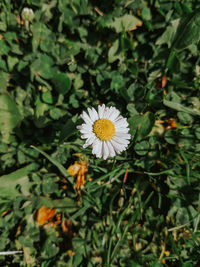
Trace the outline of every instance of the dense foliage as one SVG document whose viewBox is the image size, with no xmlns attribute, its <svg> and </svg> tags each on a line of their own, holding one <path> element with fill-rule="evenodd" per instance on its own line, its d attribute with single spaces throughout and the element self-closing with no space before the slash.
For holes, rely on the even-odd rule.
<svg viewBox="0 0 200 267">
<path fill-rule="evenodd" d="M 199 182 L 200 136 L 200 56 L 199 52 L 200 26 L 200 2 L 195 0 L 174 1 L 158 0 L 99 1 L 83 0 L 1 0 L 0 5 L 0 181 L 0 252 L 22 251 L 22 253 L 11 255 L 0 255 L 0 266 L 85 266 L 89 267 L 96 266 L 149 266 L 153 267 L 166 266 L 200 266 L 200 233 L 199 226 L 200 186 Z M 92 155 L 91 148 L 82 149 L 83 142 L 76 126 L 82 123 L 79 114 L 88 107 L 96 107 L 102 103 L 115 106 L 129 122 L 132 139 L 127 151 L 109 160 L 97 159 Z"/>
</svg>

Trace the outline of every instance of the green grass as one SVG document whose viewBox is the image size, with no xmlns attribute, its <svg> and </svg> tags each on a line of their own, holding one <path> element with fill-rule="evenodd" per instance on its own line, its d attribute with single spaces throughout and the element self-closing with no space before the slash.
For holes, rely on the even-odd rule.
<svg viewBox="0 0 200 267">
<path fill-rule="evenodd" d="M 200 156 L 200 62 L 199 48 L 200 2 L 193 0 L 178 1 L 150 0 L 125 1 L 55 0 L 25 0 L 21 1 L 3 0 L 0 4 L 0 252 L 20 251 L 23 253 L 11 255 L 0 255 L 0 266 L 85 267 L 101 267 L 178 266 L 191 267 L 200 265 L 200 232 L 199 228 L 200 186 L 199 162 Z M 86 149 L 82 148 L 84 142 L 76 126 L 82 123 L 80 114 L 89 107 L 96 107 L 104 103 L 108 106 L 115 106 L 128 121 L 130 127 L 131 141 L 127 150 L 116 157 L 105 160 L 95 158 L 90 147 Z M 66 170 L 76 162 L 85 166 L 85 184 L 78 190 L 76 184 L 81 175 L 73 177 Z M 38 215 L 42 206 L 51 209 L 56 209 L 56 215 L 46 220 L 46 224 L 39 224 Z"/>
</svg>

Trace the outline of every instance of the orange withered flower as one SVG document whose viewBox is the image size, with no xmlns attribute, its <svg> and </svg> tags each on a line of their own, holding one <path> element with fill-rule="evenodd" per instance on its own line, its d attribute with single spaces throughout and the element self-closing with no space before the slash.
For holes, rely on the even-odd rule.
<svg viewBox="0 0 200 267">
<path fill-rule="evenodd" d="M 86 161 L 80 160 L 80 162 L 77 162 L 77 161 L 67 169 L 68 173 L 72 176 L 75 177 L 77 174 L 76 184 L 76 188 L 78 189 L 83 186 L 84 186 L 85 182 L 85 178 L 86 174 L 88 171 L 88 165 Z"/>
<path fill-rule="evenodd" d="M 43 225 L 47 222 L 51 220 L 54 216 L 56 212 L 56 209 L 48 208 L 44 206 L 43 206 L 38 210 L 36 218 L 37 223 L 41 224 L 39 225 Z"/>
</svg>

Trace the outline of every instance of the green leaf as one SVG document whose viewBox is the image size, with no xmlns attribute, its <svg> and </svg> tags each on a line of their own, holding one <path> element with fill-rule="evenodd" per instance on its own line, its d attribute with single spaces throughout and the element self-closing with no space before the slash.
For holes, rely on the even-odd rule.
<svg viewBox="0 0 200 267">
<path fill-rule="evenodd" d="M 76 210 L 77 208 L 77 204 L 73 199 L 66 197 L 65 197 L 61 199 L 53 199 L 46 197 L 40 197 L 39 200 L 39 205 L 41 206 L 43 205 L 49 208 L 63 209 L 67 211 L 68 212 L 72 212 Z"/>
<path fill-rule="evenodd" d="M 115 18 L 114 22 L 113 22 L 107 25 L 115 29 L 117 33 L 119 33 L 125 31 L 131 31 L 136 29 L 137 27 L 142 25 L 142 21 L 138 19 L 138 18 L 133 15 L 127 14 L 124 15 L 124 16 L 117 18 Z"/>
<path fill-rule="evenodd" d="M 152 18 L 151 12 L 150 7 L 149 9 L 146 5 L 146 7 L 144 7 L 141 13 L 142 18 L 146 20 L 151 20 Z"/>
<path fill-rule="evenodd" d="M 38 75 L 46 79 L 52 78 L 55 72 L 57 68 L 53 67 L 54 62 L 52 58 L 44 54 L 39 54 L 38 59 L 37 59 L 32 63 L 30 67 L 34 75 Z"/>
<path fill-rule="evenodd" d="M 200 33 L 199 29 L 200 25 L 200 9 L 198 9 L 194 12 L 188 15 L 181 20 L 175 36 L 174 41 L 173 47 L 178 50 L 182 50 L 186 48 L 190 45 L 196 43 L 200 40 Z"/>
<path fill-rule="evenodd" d="M 57 191 L 58 189 L 58 185 L 55 183 L 51 181 L 52 182 L 46 181 L 45 181 L 42 186 L 42 187 L 44 194 L 51 194 Z"/>
<path fill-rule="evenodd" d="M 59 93 L 64 95 L 69 92 L 69 91 L 71 87 L 71 82 L 69 78 L 66 74 L 62 73 L 58 73 L 56 74 L 52 77 L 52 81 L 54 85 L 55 90 Z"/>
<path fill-rule="evenodd" d="M 37 49 L 41 41 L 42 43 L 47 39 L 49 39 L 49 35 L 51 34 L 51 31 L 47 28 L 45 24 L 41 22 L 37 22 L 39 23 L 34 23 L 31 28 L 33 34 L 32 43 L 33 51 L 35 52 Z M 42 44 L 42 49 L 44 48 Z"/>
<path fill-rule="evenodd" d="M 141 156 L 146 155 L 149 149 L 149 143 L 147 141 L 143 141 L 138 143 L 134 146 L 134 148 L 136 153 Z"/>
<path fill-rule="evenodd" d="M 6 175 L 1 176 L 0 179 L 0 189 L 1 187 L 0 197 L 3 197 L 14 198 L 19 195 L 21 195 L 21 192 L 17 189 L 16 188 L 17 185 L 20 185 L 20 189 L 24 195 L 28 195 L 30 194 L 29 189 L 32 184 L 29 180 L 29 179 L 28 175 L 32 172 L 37 170 L 38 166 L 38 164 L 32 163 L 16 171 Z"/>
<path fill-rule="evenodd" d="M 123 77 L 120 75 L 114 75 L 112 79 L 110 87 L 112 88 L 110 89 L 114 89 L 117 93 L 122 86 L 123 86 L 124 82 Z"/>
<path fill-rule="evenodd" d="M 22 118 L 15 103 L 9 94 L 5 93 L 0 95 L 0 130 L 3 137 L 3 141 L 5 142 L 9 142 L 9 137 L 12 132 L 16 126 L 18 126 L 22 119 Z"/>
<path fill-rule="evenodd" d="M 8 80 L 9 82 L 9 77 L 8 73 L 1 71 L 0 72 L 0 79 L 1 83 L 0 86 L 0 90 L 1 94 L 3 91 L 4 93 L 7 86 Z"/>
<path fill-rule="evenodd" d="M 35 102 L 36 107 L 35 110 L 35 115 L 37 119 L 43 116 L 44 116 L 45 111 L 49 110 L 49 108 L 50 108 L 48 104 L 41 102 L 40 97 L 38 94 Z"/>
<path fill-rule="evenodd" d="M 13 71 L 14 66 L 18 63 L 19 59 L 17 57 L 13 57 L 9 56 L 7 58 L 8 67 L 9 71 Z"/>
<path fill-rule="evenodd" d="M 69 119 L 63 127 L 62 127 L 59 140 L 61 142 L 69 138 L 70 136 L 74 135 L 75 130 L 76 132 L 76 128 L 75 124 L 72 119 Z"/>
<path fill-rule="evenodd" d="M 170 144 L 177 144 L 178 142 L 178 134 L 176 130 L 170 130 L 166 132 L 164 137 L 167 143 L 168 142 Z"/>
<path fill-rule="evenodd" d="M 63 165 L 58 162 L 58 161 L 54 159 L 45 152 L 36 147 L 32 145 L 31 147 L 39 152 L 45 157 L 54 165 L 56 166 L 64 177 L 70 177 L 69 173 L 67 171 L 63 166 Z"/>
<path fill-rule="evenodd" d="M 54 101 L 51 91 L 48 90 L 42 93 L 42 99 L 45 103 L 49 104 L 53 104 L 54 102 Z"/>
<path fill-rule="evenodd" d="M 187 113 L 191 115 L 198 116 L 200 116 L 200 110 L 198 110 L 194 108 L 194 109 L 186 107 L 183 105 L 179 103 L 174 102 L 166 100 L 165 98 L 163 101 L 163 103 L 164 105 L 175 110 Z"/>
<path fill-rule="evenodd" d="M 112 45 L 109 50 L 108 53 L 108 61 L 109 63 L 113 63 L 115 61 L 120 58 L 120 53 L 118 53 L 119 45 L 119 40 L 117 39 Z"/>
<path fill-rule="evenodd" d="M 166 43 L 168 46 L 169 49 L 171 47 L 174 40 L 174 37 L 179 23 L 179 19 L 177 19 L 171 22 L 172 25 L 167 26 L 167 27 L 163 34 L 157 39 L 156 44 L 157 45 L 161 45 Z"/>
<path fill-rule="evenodd" d="M 57 120 L 62 117 L 62 111 L 61 110 L 57 108 L 54 108 L 50 110 L 50 115 L 52 119 Z"/>
<path fill-rule="evenodd" d="M 149 112 L 148 112 L 143 115 L 144 116 L 136 115 L 135 115 L 129 118 L 128 120 L 130 128 L 130 132 L 133 137 L 134 135 L 136 140 L 140 140 L 146 137 L 151 131 L 153 127 L 155 122 L 155 118 L 153 113 Z"/>
<path fill-rule="evenodd" d="M 200 140 L 200 127 L 199 127 L 195 129 L 195 134 L 198 140 L 199 138 Z"/>
<path fill-rule="evenodd" d="M 189 114 L 185 112 L 178 112 L 177 115 L 181 123 L 186 124 L 192 124 L 192 123 L 194 119 L 194 117 L 193 117 Z"/>
</svg>

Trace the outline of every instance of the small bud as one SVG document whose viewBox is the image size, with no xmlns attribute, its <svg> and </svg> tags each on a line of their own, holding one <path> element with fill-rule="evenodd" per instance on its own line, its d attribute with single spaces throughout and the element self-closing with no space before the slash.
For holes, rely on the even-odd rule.
<svg viewBox="0 0 200 267">
<path fill-rule="evenodd" d="M 32 9 L 30 8 L 23 8 L 22 12 L 21 16 L 22 14 L 22 19 L 25 21 L 32 22 L 32 21 L 34 18 L 34 13 Z"/>
</svg>

